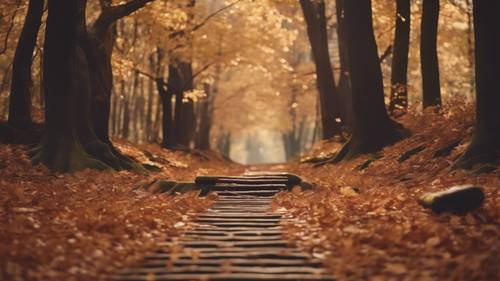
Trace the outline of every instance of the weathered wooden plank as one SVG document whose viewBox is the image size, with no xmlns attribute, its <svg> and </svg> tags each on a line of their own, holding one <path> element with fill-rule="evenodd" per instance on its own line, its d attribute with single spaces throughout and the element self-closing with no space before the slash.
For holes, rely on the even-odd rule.
<svg viewBox="0 0 500 281">
<path fill-rule="evenodd" d="M 277 223 L 281 220 L 278 218 L 249 218 L 251 217 L 244 218 L 238 217 L 240 218 L 230 217 L 218 217 L 214 218 L 214 217 L 210 218 L 204 217 L 200 217 L 195 220 L 195 222 L 199 223 L 203 223 L 208 222 L 206 223 L 219 222 L 245 222 L 250 223 L 250 222 L 254 223 L 258 223 L 262 222 L 267 223 Z"/>
<path fill-rule="evenodd" d="M 212 213 L 208 212 L 198 216 L 198 218 L 204 218 L 202 219 L 209 218 L 217 218 L 230 219 L 234 218 L 253 219 L 280 219 L 282 216 L 278 214 L 259 214 L 237 213 L 227 213 L 223 214 L 217 213 Z"/>
<path fill-rule="evenodd" d="M 152 273 L 156 274 L 191 273 L 223 273 L 221 272 L 230 273 L 228 272 L 237 273 L 273 274 L 311 274 L 320 275 L 326 273 L 324 269 L 301 266 L 287 267 L 276 267 L 272 266 L 264 267 L 263 266 L 247 267 L 238 266 L 229 263 L 225 264 L 221 264 L 219 267 L 211 266 L 187 265 L 181 266 L 177 266 L 170 268 L 165 267 L 149 268 L 140 268 L 132 269 L 121 272 L 121 274 L 147 274 Z"/>
<path fill-rule="evenodd" d="M 243 258 L 251 260 L 254 259 L 260 259 L 264 258 L 269 259 L 287 259 L 285 260 L 296 259 L 306 260 L 310 259 L 310 256 L 301 252 L 297 250 L 293 252 L 290 250 L 287 251 L 282 249 L 278 250 L 274 249 L 267 249 L 256 251 L 248 251 L 248 248 L 243 251 L 229 251 L 224 252 L 224 251 L 199 252 L 197 256 L 199 260 L 208 259 L 230 259 Z M 145 259 L 152 260 L 152 259 L 169 260 L 172 254 L 166 253 L 157 253 L 146 256 Z M 175 260 L 182 259 L 193 259 L 193 255 L 190 253 L 175 253 Z"/>
<path fill-rule="evenodd" d="M 265 229 L 252 230 L 248 231 L 246 230 L 242 230 L 226 231 L 226 229 L 222 230 L 218 228 L 214 229 L 205 229 L 203 230 L 195 229 L 187 231 L 183 234 L 188 235 L 203 235 L 218 236 L 251 237 L 271 236 L 278 235 L 282 235 L 281 229 L 277 229 L 273 230 Z"/>
<path fill-rule="evenodd" d="M 217 266 L 230 263 L 236 266 L 272 266 L 276 267 L 281 266 L 285 267 L 290 266 L 301 266 L 320 267 L 323 265 L 322 261 L 315 259 L 310 259 L 306 261 L 299 259 L 245 259 L 238 258 L 234 259 L 221 259 L 217 260 L 209 259 L 198 259 L 180 260 L 169 262 L 172 266 L 183 265 Z M 167 261 L 163 260 L 147 260 L 140 265 L 146 267 L 158 267 L 167 265 Z"/>
<path fill-rule="evenodd" d="M 244 273 L 237 274 L 225 273 L 220 273 L 218 274 L 166 274 L 156 275 L 154 280 L 157 281 L 184 280 L 208 280 L 239 281 L 262 280 L 271 280 L 278 281 L 291 280 L 314 281 L 316 280 L 331 281 L 335 280 L 331 276 L 325 275 L 301 274 L 266 274 Z M 112 276 L 110 280 L 137 281 L 147 281 L 152 280 L 146 275 L 142 275 L 138 275 L 116 276 Z"/>
<path fill-rule="evenodd" d="M 287 241 L 283 240 L 267 241 L 230 241 L 232 242 L 226 241 L 187 241 L 182 240 L 174 242 L 162 242 L 158 244 L 158 247 L 169 247 L 173 245 L 173 244 L 178 245 L 184 247 L 194 247 L 203 248 L 208 247 L 231 248 L 251 248 L 270 247 L 268 248 L 277 247 L 286 247 L 289 245 Z"/>
<path fill-rule="evenodd" d="M 225 241 L 229 242 L 246 241 L 269 241 L 282 240 L 284 235 L 280 235 L 258 236 L 240 236 L 236 237 L 232 235 L 223 235 L 219 236 L 211 235 L 195 235 L 191 234 L 191 235 L 181 238 L 177 241 L 219 241 L 223 242 Z"/>
</svg>

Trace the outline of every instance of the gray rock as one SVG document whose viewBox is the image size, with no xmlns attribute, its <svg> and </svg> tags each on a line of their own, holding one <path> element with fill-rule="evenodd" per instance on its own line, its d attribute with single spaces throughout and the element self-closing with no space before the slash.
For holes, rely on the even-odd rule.
<svg viewBox="0 0 500 281">
<path fill-rule="evenodd" d="M 423 207 L 428 208 L 437 213 L 448 212 L 463 214 L 479 207 L 483 202 L 485 197 L 484 193 L 480 187 L 471 185 L 464 185 L 462 186 L 456 186 L 443 191 L 425 194 L 419 198 L 419 202 Z"/>
</svg>

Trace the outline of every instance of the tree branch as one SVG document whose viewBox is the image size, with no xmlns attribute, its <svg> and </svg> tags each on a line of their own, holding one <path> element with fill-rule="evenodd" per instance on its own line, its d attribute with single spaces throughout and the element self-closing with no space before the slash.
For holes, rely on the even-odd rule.
<svg viewBox="0 0 500 281">
<path fill-rule="evenodd" d="M 389 45 L 384 52 L 380 57 L 379 59 L 379 63 L 382 63 L 392 52 L 392 45 Z"/>
<path fill-rule="evenodd" d="M 129 15 L 138 10 L 142 8 L 148 3 L 155 0 L 132 0 L 127 3 L 115 6 L 110 7 L 103 10 L 102 11 L 99 17 L 96 21 L 96 24 L 101 24 L 99 25 L 107 26 L 120 19 Z"/>
<path fill-rule="evenodd" d="M 7 51 L 8 47 L 8 43 L 10 35 L 11 32 L 14 26 L 14 21 L 17 13 L 19 9 L 19 4 L 18 6 L 14 11 L 11 18 L 10 24 L 7 30 L 4 41 L 4 44 L 1 50 L 0 49 L 0 54 L 4 54 Z"/>
<path fill-rule="evenodd" d="M 194 32 L 202 27 L 214 17 L 226 10 L 232 7 L 238 3 L 244 1 L 242 0 L 237 0 L 232 3 L 225 6 L 215 11 L 209 15 L 200 22 L 194 26 L 190 29 L 190 32 Z M 184 35 L 186 32 L 186 30 L 178 30 L 180 31 L 176 31 L 169 34 L 169 38 L 172 39 L 178 36 Z"/>
</svg>

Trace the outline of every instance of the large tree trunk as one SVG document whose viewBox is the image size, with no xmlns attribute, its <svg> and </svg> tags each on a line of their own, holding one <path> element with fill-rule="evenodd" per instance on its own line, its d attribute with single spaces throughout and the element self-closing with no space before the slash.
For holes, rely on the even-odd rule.
<svg viewBox="0 0 500 281">
<path fill-rule="evenodd" d="M 398 111 L 402 113 L 406 112 L 408 104 L 407 85 L 407 77 L 408 59 L 410 32 L 411 15 L 410 11 L 411 5 L 411 0 L 397 0 L 396 23 L 395 34 L 393 46 L 393 56 L 391 74 L 391 92 L 390 99 L 389 112 L 392 116 Z"/>
<path fill-rule="evenodd" d="M 340 107 L 338 95 L 335 84 L 333 72 L 330 61 L 326 26 L 325 7 L 324 1 L 300 0 L 301 5 L 305 21 L 306 21 L 308 37 L 310 42 L 314 61 L 316 66 L 317 84 L 321 106 L 321 115 L 323 131 L 323 139 L 328 139 L 341 133 L 340 124 Z"/>
<path fill-rule="evenodd" d="M 41 19 L 43 14 L 44 0 L 30 0 L 27 13 L 21 34 L 19 38 L 13 62 L 11 90 L 9 104 L 9 116 L 8 123 L 13 127 L 19 129 L 25 129 L 30 127 L 32 122 L 31 117 L 31 94 L 32 78 L 31 74 L 32 58 L 36 43 L 38 33 L 41 23 Z"/>
<path fill-rule="evenodd" d="M 398 130 L 400 126 L 389 118 L 385 109 L 382 76 L 374 33 L 373 35 L 371 0 L 359 0 L 357 1 L 344 1 L 345 8 L 344 12 L 347 44 L 349 55 L 349 65 L 352 89 L 354 121 L 353 134 L 351 138 L 338 154 L 334 161 L 347 160 L 351 159 L 362 153 L 370 153 L 378 151 L 385 146 L 393 143 L 402 138 L 402 133 Z"/>
<path fill-rule="evenodd" d="M 195 147 L 199 149 L 205 150 L 209 149 L 209 145 L 211 122 L 211 118 L 212 96 L 213 92 L 211 86 L 207 84 L 204 85 L 204 90 L 207 96 L 200 104 L 198 116 L 199 118 L 197 134 L 196 142 Z"/>
<path fill-rule="evenodd" d="M 440 81 L 437 48 L 437 37 L 439 14 L 439 0 L 424 0 L 423 5 L 421 25 L 421 40 L 420 47 L 421 65 L 423 92 L 423 107 L 425 108 L 431 106 L 437 106 L 441 105 Z"/>
<path fill-rule="evenodd" d="M 498 17 L 498 11 L 500 11 L 500 2 L 494 1 L 474 0 L 473 5 L 475 45 L 476 97 L 476 122 L 475 131 L 471 142 L 466 150 L 455 164 L 455 167 L 470 169 L 476 164 L 485 163 L 493 163 L 498 165 L 500 162 L 500 112 L 499 108 L 500 102 L 500 83 L 498 83 L 498 74 L 500 70 L 500 28 L 500 17 Z"/>
<path fill-rule="evenodd" d="M 114 23 L 107 26 L 96 21 L 89 30 L 89 42 L 87 50 L 88 54 L 91 77 L 92 93 L 92 123 L 97 136 L 103 141 L 111 145 L 109 137 L 109 124 L 110 102 L 113 85 L 113 77 L 111 61 L 112 53 L 116 37 L 116 24 Z"/>
<path fill-rule="evenodd" d="M 176 96 L 174 120 L 175 140 L 178 145 L 189 147 L 194 137 L 194 133 L 196 129 L 196 122 L 194 110 L 194 102 L 191 100 L 184 100 L 184 92 L 193 89 L 193 83 L 192 79 L 193 75 L 192 66 L 191 62 L 179 62 L 172 64 L 169 68 L 173 73 L 172 80 L 169 72 L 169 85 L 172 85 L 175 90 L 175 96 Z"/>
<path fill-rule="evenodd" d="M 176 143 L 173 119 L 173 113 L 172 98 L 175 93 L 174 88 L 170 86 L 171 79 L 174 78 L 170 75 L 175 75 L 173 70 L 170 69 L 171 66 L 169 66 L 169 80 L 167 84 L 167 89 L 165 89 L 164 82 L 162 78 L 157 78 L 156 83 L 159 94 L 160 95 L 163 112 L 162 119 L 162 130 L 163 134 L 162 143 L 162 147 L 167 148 L 173 148 Z"/>
<path fill-rule="evenodd" d="M 44 50 L 44 79 L 46 108 L 45 117 L 46 134 L 40 147 L 36 149 L 33 159 L 34 163 L 40 162 L 46 165 L 54 172 L 71 172 L 87 168 L 105 169 L 109 167 L 105 164 L 93 158 L 84 151 L 77 135 L 78 120 L 77 116 L 78 112 L 77 97 L 78 90 L 81 85 L 75 83 L 79 68 L 77 56 L 78 12 L 77 0 L 48 0 L 48 15 L 46 27 Z"/>
<path fill-rule="evenodd" d="M 353 123 L 352 101 L 351 92 L 351 88 L 349 75 L 348 60 L 348 54 L 346 46 L 346 39 L 344 19 L 343 13 L 344 7 L 344 0 L 336 0 L 336 9 L 337 29 L 338 47 L 340 66 L 339 81 L 337 87 L 338 94 L 340 100 L 342 112 L 343 122 L 348 127 L 352 127 Z"/>
</svg>

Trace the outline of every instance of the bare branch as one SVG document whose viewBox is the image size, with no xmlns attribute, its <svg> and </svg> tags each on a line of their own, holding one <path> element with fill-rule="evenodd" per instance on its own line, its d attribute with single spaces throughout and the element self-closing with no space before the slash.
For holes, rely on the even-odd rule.
<svg viewBox="0 0 500 281">
<path fill-rule="evenodd" d="M 380 57 L 379 59 L 379 63 L 382 63 L 392 52 L 392 45 L 389 45 L 384 52 Z"/>
<path fill-rule="evenodd" d="M 10 34 L 14 26 L 14 21 L 16 16 L 19 9 L 20 1 L 18 5 L 18 6 L 14 11 L 11 18 L 10 24 L 7 30 L 4 41 L 4 44 L 1 50 L 0 49 L 0 54 L 4 54 L 7 51 Z"/>
<path fill-rule="evenodd" d="M 138 10 L 142 8 L 148 3 L 155 0 L 132 0 L 127 3 L 107 8 L 102 11 L 99 17 L 95 23 L 103 26 L 107 26 L 120 19 L 129 15 Z"/>
<path fill-rule="evenodd" d="M 189 30 L 190 32 L 194 32 L 202 27 L 214 17 L 226 10 L 232 7 L 238 3 L 244 1 L 242 0 L 237 0 L 232 3 L 225 6 L 215 11 L 209 15 L 200 22 L 194 26 Z M 172 39 L 183 35 L 188 31 L 185 30 L 180 30 L 178 31 L 172 32 L 168 37 Z"/>
</svg>

